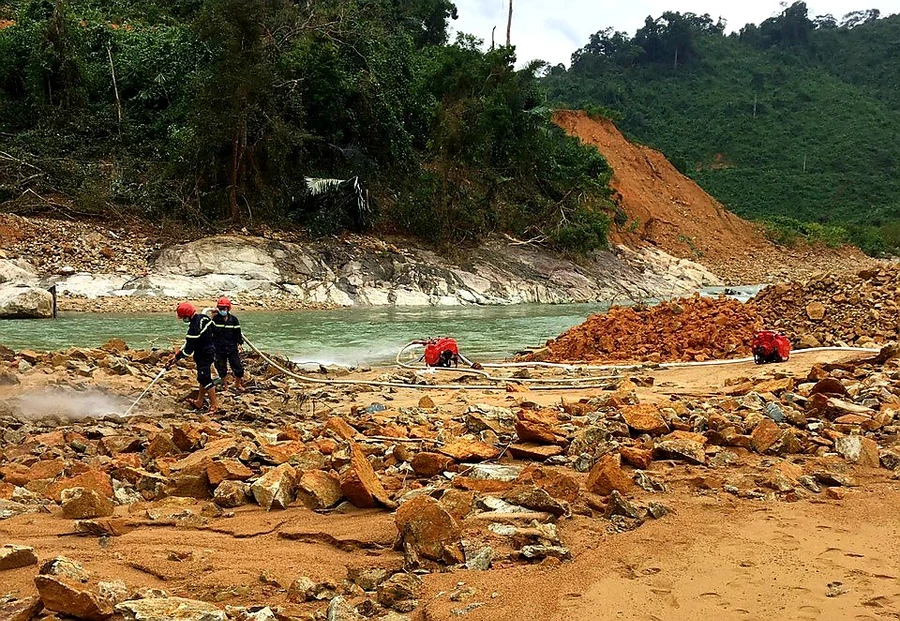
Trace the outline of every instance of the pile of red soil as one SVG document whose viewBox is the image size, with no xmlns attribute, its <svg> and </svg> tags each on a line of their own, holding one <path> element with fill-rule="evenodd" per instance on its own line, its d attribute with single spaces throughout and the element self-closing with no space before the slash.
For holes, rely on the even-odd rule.
<svg viewBox="0 0 900 621">
<path fill-rule="evenodd" d="M 698 361 L 749 356 L 751 343 L 755 332 L 763 328 L 761 318 L 754 309 L 735 300 L 722 298 L 716 299 L 695 296 L 650 307 L 613 307 L 606 313 L 592 316 L 582 324 L 572 328 L 547 344 L 547 348 L 531 354 L 530 358 L 556 362 L 639 361 Z"/>
</svg>

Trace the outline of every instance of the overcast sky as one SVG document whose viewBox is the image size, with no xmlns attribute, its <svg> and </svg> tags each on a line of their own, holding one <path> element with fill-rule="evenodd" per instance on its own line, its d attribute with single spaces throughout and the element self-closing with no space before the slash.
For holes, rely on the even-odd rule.
<svg viewBox="0 0 900 621">
<path fill-rule="evenodd" d="M 568 65 L 572 52 L 584 45 L 591 34 L 610 26 L 633 35 L 649 14 L 656 18 L 667 10 L 700 14 L 708 13 L 715 19 L 721 16 L 727 21 L 729 31 L 738 30 L 749 22 L 758 23 L 781 11 L 779 0 L 636 0 L 612 2 L 597 0 L 514 0 L 512 42 L 517 48 L 519 64 L 538 58 L 555 64 L 562 63 Z M 451 24 L 455 30 L 473 34 L 490 44 L 492 27 L 497 26 L 497 43 L 505 43 L 508 0 L 455 0 L 460 18 Z M 806 0 L 812 16 L 832 13 L 838 19 L 851 11 L 878 8 L 885 15 L 900 13 L 900 0 Z"/>
</svg>

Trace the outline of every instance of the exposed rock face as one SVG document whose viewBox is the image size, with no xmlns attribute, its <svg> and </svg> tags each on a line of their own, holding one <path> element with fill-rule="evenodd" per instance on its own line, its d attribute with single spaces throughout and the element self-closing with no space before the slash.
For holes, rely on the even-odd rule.
<svg viewBox="0 0 900 621">
<path fill-rule="evenodd" d="M 537 248 L 510 245 L 507 241 L 495 239 L 468 253 L 466 266 L 455 265 L 431 250 L 407 246 L 401 249 L 375 238 L 355 238 L 298 244 L 253 237 L 215 236 L 163 249 L 145 276 L 79 273 L 54 277 L 50 282 L 56 283 L 63 294 L 93 298 L 114 295 L 141 295 L 196 298 L 227 291 L 252 294 L 263 297 L 289 294 L 302 303 L 348 306 L 436 306 L 441 305 L 590 302 L 625 296 L 637 298 L 683 294 L 705 286 L 721 284 L 715 276 L 700 265 L 649 248 L 636 252 L 623 247 L 594 253 L 591 261 L 578 265 Z"/>
<path fill-rule="evenodd" d="M 53 306 L 52 296 L 49 292 L 43 289 L 27 285 L 6 283 L 0 285 L 0 319 L 51 318 Z"/>
</svg>

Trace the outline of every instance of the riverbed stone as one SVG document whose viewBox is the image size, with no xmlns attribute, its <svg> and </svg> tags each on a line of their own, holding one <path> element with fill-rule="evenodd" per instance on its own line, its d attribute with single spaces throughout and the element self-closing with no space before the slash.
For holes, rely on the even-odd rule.
<svg viewBox="0 0 900 621">
<path fill-rule="evenodd" d="M 0 550 L 0 571 L 16 569 L 37 564 L 38 560 L 33 548 L 26 546 L 21 546 L 10 544 L 5 544 Z"/>
<path fill-rule="evenodd" d="M 290 464 L 283 464 L 268 471 L 251 485 L 251 491 L 258 504 L 266 510 L 277 509 L 285 509 L 294 500 L 294 488 L 297 478 L 297 471 Z"/>
<path fill-rule="evenodd" d="M 87 621 L 103 621 L 113 615 L 113 608 L 90 588 L 78 583 L 56 576 L 38 575 L 33 579 L 44 607 L 48 610 L 61 613 L 68 616 Z"/>
<path fill-rule="evenodd" d="M 0 319 L 46 319 L 52 317 L 53 309 L 53 297 L 47 290 L 32 286 L 19 284 L 3 283 L 0 287 Z"/>
<path fill-rule="evenodd" d="M 93 490 L 77 487 L 63 490 L 61 497 L 61 503 L 63 516 L 70 519 L 86 519 L 113 516 L 115 509 L 112 501 Z"/>
<path fill-rule="evenodd" d="M 304 505 L 311 509 L 318 510 L 330 508 L 338 504 L 344 497 L 341 487 L 340 478 L 332 473 L 319 470 L 311 470 L 304 473 L 299 480 L 297 493 L 298 499 L 302 501 Z"/>
<path fill-rule="evenodd" d="M 590 471 L 585 485 L 587 490 L 601 496 L 608 496 L 613 491 L 628 492 L 633 488 L 633 482 L 631 476 L 623 470 L 616 455 L 608 454 L 600 458 Z"/>
<path fill-rule="evenodd" d="M 461 546 L 461 529 L 456 520 L 433 498 L 426 496 L 418 496 L 401 505 L 396 514 L 395 520 L 403 545 L 417 555 L 435 561 L 443 561 L 453 564 L 463 562 L 464 558 Z"/>
<path fill-rule="evenodd" d="M 343 495 L 354 505 L 360 508 L 372 508 L 380 505 L 390 508 L 396 508 L 396 504 L 390 497 L 379 479 L 372 466 L 361 449 L 354 443 L 350 443 L 350 463 L 340 476 L 340 484 Z"/>
<path fill-rule="evenodd" d="M 226 613 L 214 605 L 206 602 L 177 597 L 169 597 L 167 598 L 154 598 L 126 601 L 116 606 L 115 611 L 122 615 L 125 621 L 226 621 L 227 617 Z"/>
</svg>

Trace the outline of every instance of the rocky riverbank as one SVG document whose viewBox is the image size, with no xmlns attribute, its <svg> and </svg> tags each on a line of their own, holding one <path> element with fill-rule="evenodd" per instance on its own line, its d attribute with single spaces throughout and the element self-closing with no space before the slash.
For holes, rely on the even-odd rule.
<svg viewBox="0 0 900 621">
<path fill-rule="evenodd" d="M 698 264 L 649 248 L 631 250 L 622 246 L 575 261 L 514 240 L 495 238 L 452 259 L 407 241 L 392 242 L 370 237 L 350 236 L 312 241 L 291 240 L 275 233 L 269 237 L 224 235 L 165 245 L 149 235 L 129 237 L 122 231 L 93 226 L 90 234 L 79 229 L 84 225 L 6 217 L 6 238 L 0 264 L 0 282 L 23 283 L 45 288 L 55 285 L 62 310 L 117 310 L 169 308 L 173 299 L 213 299 L 225 293 L 237 298 L 243 305 L 270 308 L 376 306 L 440 306 L 469 304 L 568 303 L 634 300 L 682 295 L 722 281 Z M 60 242 L 68 229 L 79 236 Z M 38 231 L 46 233 L 43 242 L 33 235 Z"/>
<path fill-rule="evenodd" d="M 824 547 L 837 536 L 821 532 L 822 549 L 797 546 L 771 525 L 748 543 L 735 540 L 733 528 L 759 511 L 807 526 L 842 523 L 842 507 L 872 506 L 876 497 L 889 508 L 897 497 L 899 371 L 896 360 L 816 354 L 775 367 L 736 366 L 669 370 L 606 378 L 601 386 L 569 391 L 531 391 L 527 382 L 550 372 L 534 369 L 488 391 L 474 388 L 486 380 L 465 371 L 441 376 L 396 368 L 320 374 L 316 378 L 418 384 L 418 389 L 371 385 L 314 385 L 289 379 L 251 358 L 252 392 L 224 395 L 227 411 L 212 416 L 188 411 L 181 401 L 195 382 L 187 367 L 169 373 L 129 420 L 118 416 L 157 370 L 161 352 L 130 351 L 119 341 L 100 349 L 47 353 L 0 351 L 6 369 L 0 379 L 0 544 L 1 614 L 18 619 L 55 619 L 58 612 L 82 620 L 163 619 L 254 621 L 493 619 L 560 618 L 560 607 L 576 607 L 567 618 L 590 618 L 588 602 L 580 607 L 566 594 L 610 575 L 595 568 L 596 555 L 616 557 L 620 572 L 656 566 L 679 548 L 678 533 L 689 527 L 692 538 L 709 539 L 723 521 L 731 525 L 728 554 L 711 545 L 691 572 L 707 592 L 721 587 L 703 577 L 711 570 L 745 563 L 756 579 L 769 579 L 782 556 L 802 555 L 820 581 L 791 596 L 812 607 L 838 596 L 857 605 L 879 596 L 866 584 L 869 574 L 886 572 L 876 558 L 855 557 L 855 574 L 820 565 Z M 647 528 L 654 548 L 627 544 Z M 665 618 L 684 619 L 671 602 L 660 606 Z M 653 555 L 652 565 L 632 565 L 637 552 Z M 702 506 L 715 507 L 715 514 L 692 519 Z M 423 391 L 439 380 L 455 387 Z M 667 580 L 679 572 L 665 563 Z M 855 538 L 853 551 L 870 540 Z"/>
</svg>

